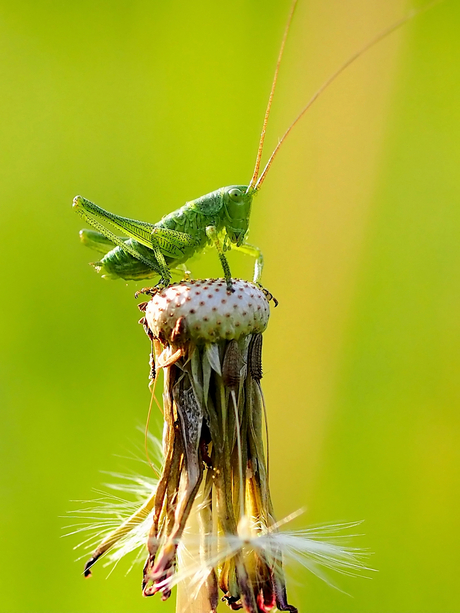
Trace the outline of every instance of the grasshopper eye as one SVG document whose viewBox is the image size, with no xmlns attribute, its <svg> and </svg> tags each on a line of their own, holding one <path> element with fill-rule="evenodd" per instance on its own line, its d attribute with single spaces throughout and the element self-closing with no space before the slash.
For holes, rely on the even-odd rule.
<svg viewBox="0 0 460 613">
<path fill-rule="evenodd" d="M 242 193 L 239 189 L 235 188 L 233 188 L 228 192 L 230 197 L 233 201 L 238 202 L 240 201 L 243 194 Z"/>
</svg>

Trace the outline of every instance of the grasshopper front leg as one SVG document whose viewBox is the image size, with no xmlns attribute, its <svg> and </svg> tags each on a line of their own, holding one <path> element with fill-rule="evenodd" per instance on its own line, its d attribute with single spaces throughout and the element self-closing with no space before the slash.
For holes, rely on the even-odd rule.
<svg viewBox="0 0 460 613">
<path fill-rule="evenodd" d="M 257 247 L 248 243 L 244 243 L 239 246 L 232 245 L 232 249 L 236 250 L 251 256 L 255 258 L 254 275 L 253 282 L 259 284 L 260 284 L 261 280 L 264 263 L 264 258 L 261 250 Z"/>
</svg>

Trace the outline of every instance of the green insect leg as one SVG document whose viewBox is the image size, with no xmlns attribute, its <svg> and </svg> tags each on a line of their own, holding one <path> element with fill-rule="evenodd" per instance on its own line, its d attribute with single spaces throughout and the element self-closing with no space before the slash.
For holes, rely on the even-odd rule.
<svg viewBox="0 0 460 613">
<path fill-rule="evenodd" d="M 171 281 L 171 272 L 165 260 L 165 256 L 173 260 L 183 260 L 186 256 L 187 250 L 194 247 L 196 242 L 194 237 L 188 234 L 161 227 L 155 227 L 151 234 L 152 249 L 161 268 L 161 278 L 160 282 L 168 286 Z"/>
<path fill-rule="evenodd" d="M 206 234 L 213 243 L 218 253 L 221 263 L 223 269 L 224 275 L 227 285 L 227 290 L 233 292 L 230 268 L 227 260 L 224 254 L 221 243 L 219 239 L 217 231 L 215 226 L 208 226 L 206 229 Z"/>
<path fill-rule="evenodd" d="M 253 245 L 246 243 L 241 244 L 243 245 L 237 246 L 232 245 L 232 249 L 236 250 L 251 256 L 255 258 L 254 276 L 253 283 L 260 283 L 264 264 L 264 258 L 262 253 L 260 249 Z"/>
<path fill-rule="evenodd" d="M 177 260 L 183 258 L 187 251 L 191 248 L 196 247 L 196 239 L 190 234 L 166 228 L 157 225 L 153 230 L 152 233 L 155 237 L 164 255 Z"/>
<path fill-rule="evenodd" d="M 157 285 L 161 285 L 168 286 L 171 282 L 171 273 L 167 265 L 163 254 L 160 248 L 158 238 L 152 233 L 151 241 L 152 245 L 152 250 L 157 261 L 159 265 L 160 273 L 161 277 L 159 282 Z"/>
<path fill-rule="evenodd" d="M 131 280 L 140 280 L 147 279 L 160 274 L 159 267 L 153 259 L 153 254 L 152 250 L 132 239 L 117 236 L 117 240 L 122 242 L 125 248 L 120 247 L 114 242 L 103 234 L 97 231 L 84 229 L 80 231 L 80 239 L 83 245 L 105 256 L 99 261 L 90 264 L 101 274 L 103 278 Z M 134 248 L 139 257 L 144 256 L 148 259 L 148 265 L 142 260 L 137 257 L 133 257 L 127 249 Z"/>
<path fill-rule="evenodd" d="M 180 275 L 182 279 L 182 280 L 189 281 L 192 277 L 192 273 L 187 267 L 185 264 L 180 264 L 175 269 L 171 268 L 170 271 L 174 274 Z"/>
<path fill-rule="evenodd" d="M 155 271 L 158 270 L 157 262 L 152 260 L 150 257 L 143 255 L 136 249 L 136 240 L 133 242 L 119 237 L 103 225 L 99 219 L 106 220 L 116 227 L 129 235 L 135 234 L 137 239 L 139 234 L 149 235 L 150 230 L 145 228 L 152 228 L 151 224 L 146 224 L 114 215 L 102 209 L 93 203 L 80 196 L 76 196 L 73 201 L 73 207 L 81 216 L 86 222 L 93 226 L 96 230 L 124 252 L 137 259 L 146 267 Z M 137 230 L 137 234 L 124 227 L 128 222 L 133 228 Z"/>
<path fill-rule="evenodd" d="M 110 251 L 116 247 L 115 243 L 101 233 L 93 230 L 83 229 L 85 230 L 81 230 L 79 234 L 82 244 L 88 247 L 97 252 L 101 253 L 105 255 Z M 120 236 L 119 239 L 123 240 Z"/>
</svg>

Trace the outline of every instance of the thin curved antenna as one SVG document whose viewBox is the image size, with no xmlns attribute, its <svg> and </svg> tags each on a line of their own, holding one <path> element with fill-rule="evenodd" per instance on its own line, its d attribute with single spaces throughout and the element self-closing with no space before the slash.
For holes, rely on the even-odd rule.
<svg viewBox="0 0 460 613">
<path fill-rule="evenodd" d="M 286 138 L 293 128 L 317 99 L 337 77 L 357 59 L 375 45 L 395 31 L 403 25 L 415 17 L 443 1 L 444 0 L 434 0 L 422 8 L 412 11 L 402 18 L 383 30 L 356 52 L 347 59 L 320 87 L 288 128 L 279 141 L 272 153 L 262 173 L 256 183 L 252 188 L 254 192 L 259 190 L 275 157 Z"/>
<path fill-rule="evenodd" d="M 298 0 L 294 0 L 291 7 L 286 27 L 284 33 L 280 49 L 275 71 L 271 89 L 265 114 L 263 124 L 256 160 L 254 172 L 247 190 L 248 192 L 253 190 L 258 178 L 266 131 L 266 129 L 270 113 L 273 97 L 277 82 L 278 74 L 284 50 L 285 44 L 289 31 L 292 19 L 296 6 Z"/>
</svg>

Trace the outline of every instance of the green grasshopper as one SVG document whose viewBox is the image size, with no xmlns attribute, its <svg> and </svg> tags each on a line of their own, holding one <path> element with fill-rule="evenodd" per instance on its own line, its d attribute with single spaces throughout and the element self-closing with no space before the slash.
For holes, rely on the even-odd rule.
<svg viewBox="0 0 460 613">
<path fill-rule="evenodd" d="M 253 175 L 248 185 L 234 185 L 223 187 L 189 202 L 177 210 L 165 216 L 158 222 L 153 224 L 119 216 L 105 210 L 81 196 L 76 196 L 72 207 L 96 230 L 82 230 L 79 235 L 84 244 L 103 254 L 102 259 L 93 265 L 103 277 L 130 280 L 140 280 L 159 275 L 160 279 L 157 286 L 167 286 L 171 281 L 171 271 L 177 272 L 179 266 L 185 272 L 185 262 L 209 245 L 214 245 L 220 259 L 228 290 L 232 291 L 231 272 L 225 253 L 232 248 L 255 257 L 254 282 L 260 283 L 263 266 L 263 256 L 259 248 L 246 242 L 253 197 L 257 194 L 278 151 L 292 129 L 324 90 L 351 64 L 369 49 L 413 17 L 416 13 L 409 14 L 383 31 L 348 59 L 316 92 L 282 136 L 259 177 L 260 167 L 266 130 L 280 65 L 287 37 L 297 1 L 293 0 L 281 45 L 263 124 Z M 121 238 L 105 227 L 103 223 L 109 224 L 127 236 Z M 425 10 L 435 2 L 420 10 Z"/>
</svg>

